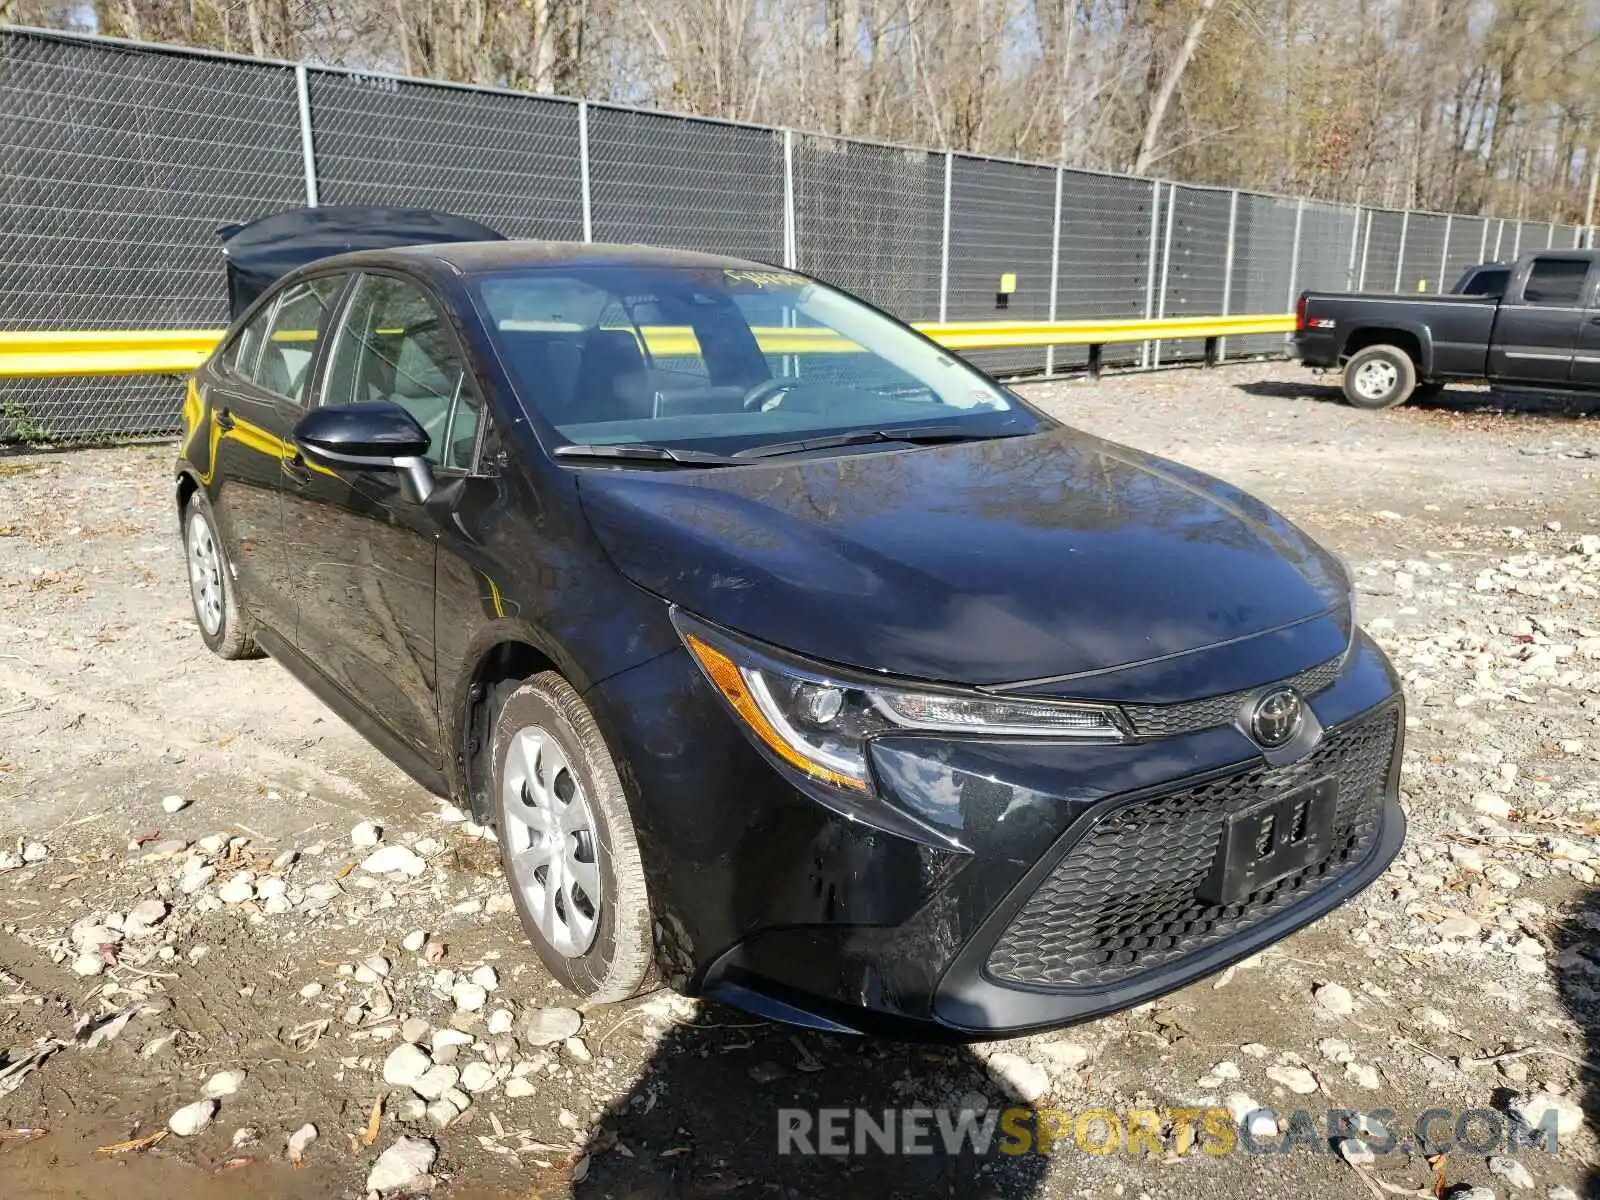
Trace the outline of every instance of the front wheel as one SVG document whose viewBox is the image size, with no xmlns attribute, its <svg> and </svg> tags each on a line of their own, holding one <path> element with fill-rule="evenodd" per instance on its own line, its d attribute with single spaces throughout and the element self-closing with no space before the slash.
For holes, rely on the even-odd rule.
<svg viewBox="0 0 1600 1200">
<path fill-rule="evenodd" d="M 1379 410 L 1398 406 L 1410 399 L 1417 387 L 1416 365 L 1405 351 L 1390 345 L 1373 345 L 1360 350 L 1347 361 L 1343 378 L 1343 395 L 1353 407 L 1370 410 Z"/>
<path fill-rule="evenodd" d="M 493 740 L 494 783 L 493 804 L 504 867 L 522 925 L 547 969 L 560 983 L 592 1003 L 610 1003 L 629 998 L 641 991 L 651 966 L 652 928 L 646 884 L 630 813 L 616 767 L 590 711 L 573 688 L 560 675 L 547 671 L 521 684 L 511 683 L 499 689 Z"/>
</svg>

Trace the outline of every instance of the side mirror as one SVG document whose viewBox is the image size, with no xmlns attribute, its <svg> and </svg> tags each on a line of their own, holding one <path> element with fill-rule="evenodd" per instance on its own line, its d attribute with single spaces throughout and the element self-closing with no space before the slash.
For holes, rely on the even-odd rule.
<svg viewBox="0 0 1600 1200">
<path fill-rule="evenodd" d="M 299 420 L 292 431 L 292 440 L 306 459 L 324 466 L 399 471 L 417 503 L 425 502 L 434 490 L 435 483 L 430 464 L 425 456 L 431 444 L 429 436 L 409 411 L 387 400 L 313 409 Z"/>
</svg>

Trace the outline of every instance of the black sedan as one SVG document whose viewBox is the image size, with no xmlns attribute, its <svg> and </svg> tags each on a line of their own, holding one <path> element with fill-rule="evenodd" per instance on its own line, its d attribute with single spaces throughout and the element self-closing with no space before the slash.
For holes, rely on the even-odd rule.
<svg viewBox="0 0 1600 1200">
<path fill-rule="evenodd" d="M 1146 1000 L 1256 951 L 1345 901 L 1379 874 L 1401 846 L 1402 695 L 1386 658 L 1356 625 L 1342 564 L 1268 507 L 1212 477 L 1063 427 L 946 350 L 867 304 L 795 272 L 723 257 L 643 248 L 499 241 L 417 245 L 317 258 L 276 280 L 243 313 L 190 386 L 175 490 L 200 635 L 224 659 L 269 652 L 415 778 L 495 827 L 521 923 L 554 977 L 591 1002 L 618 1001 L 658 981 L 811 1027 L 927 1039 L 975 1039 L 1057 1026 Z"/>
</svg>

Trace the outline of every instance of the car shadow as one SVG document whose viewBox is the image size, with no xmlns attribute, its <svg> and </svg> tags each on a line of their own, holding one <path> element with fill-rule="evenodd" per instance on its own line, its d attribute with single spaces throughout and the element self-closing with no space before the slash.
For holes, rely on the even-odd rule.
<svg viewBox="0 0 1600 1200">
<path fill-rule="evenodd" d="M 1593 1065 L 1600 1045 L 1600 889 L 1587 888 L 1581 898 L 1565 907 L 1563 918 L 1553 925 L 1551 951 L 1557 992 L 1571 1021 L 1578 1027 L 1579 1035 L 1572 1044 L 1559 1044 L 1551 1047 Z M 1600 1129 L 1600 1066 L 1586 1069 L 1566 1060 L 1540 1055 L 1524 1058 L 1529 1082 L 1514 1082 L 1521 1091 L 1531 1091 L 1537 1082 L 1558 1079 L 1570 1084 L 1565 1093 L 1582 1106 L 1589 1130 Z M 1574 1188 L 1581 1197 L 1600 1197 L 1600 1164 L 1588 1162 Z M 1570 1151 L 1563 1150 L 1563 1158 L 1571 1161 Z M 1527 1038 L 1529 1045 L 1539 1039 Z"/>
<path fill-rule="evenodd" d="M 1003 1155 L 998 1126 L 986 1153 L 974 1153 L 970 1137 L 947 1151 L 938 1119 L 941 1109 L 947 1126 L 959 1121 L 963 1106 L 980 1120 L 1010 1104 L 987 1077 L 983 1061 L 967 1047 L 912 1045 L 795 1030 L 712 1003 L 701 1006 L 694 1022 L 672 1025 L 662 1032 L 633 1087 L 609 1106 L 593 1126 L 586 1148 L 588 1167 L 573 1184 L 574 1200 L 665 1200 L 678 1197 L 757 1196 L 834 1200 L 957 1197 L 967 1200 L 1008 1200 L 1040 1194 L 1048 1161 L 1038 1154 Z M 933 1110 L 925 1153 L 888 1153 L 868 1138 L 856 1153 L 854 1124 L 843 1124 L 847 1154 L 806 1153 L 823 1143 L 820 1110 L 862 1110 L 880 1125 L 885 1110 Z M 800 1131 L 798 1138 L 782 1138 L 783 1127 Z"/>
<path fill-rule="evenodd" d="M 1461 385 L 1445 388 L 1431 395 L 1414 398 L 1405 407 L 1443 412 L 1470 414 L 1536 417 L 1577 421 L 1600 417 L 1600 396 L 1542 392 L 1511 392 L 1483 386 Z M 1335 374 L 1311 376 L 1305 381 L 1270 379 L 1236 384 L 1243 393 L 1264 398 L 1313 401 L 1340 404 L 1345 402 Z M 1324 377 L 1329 383 L 1312 382 Z"/>
</svg>

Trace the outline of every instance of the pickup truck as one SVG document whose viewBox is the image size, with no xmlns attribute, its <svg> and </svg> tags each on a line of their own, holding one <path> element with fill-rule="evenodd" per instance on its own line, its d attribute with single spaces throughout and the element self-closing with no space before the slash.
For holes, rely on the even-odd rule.
<svg viewBox="0 0 1600 1200">
<path fill-rule="evenodd" d="M 1309 367 L 1342 370 L 1342 390 L 1349 403 L 1363 409 L 1385 409 L 1437 391 L 1449 381 L 1485 381 L 1511 389 L 1600 392 L 1600 251 L 1548 250 L 1524 255 L 1511 265 L 1503 294 L 1397 295 L 1306 291 L 1298 299 L 1291 354 Z"/>
</svg>

